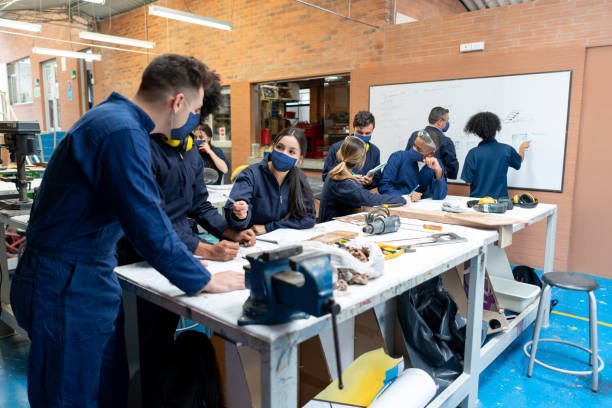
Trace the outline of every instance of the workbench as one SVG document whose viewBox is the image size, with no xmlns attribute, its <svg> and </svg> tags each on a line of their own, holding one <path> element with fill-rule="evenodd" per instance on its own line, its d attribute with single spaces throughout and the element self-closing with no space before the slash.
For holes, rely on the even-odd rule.
<svg viewBox="0 0 612 408">
<path fill-rule="evenodd" d="M 350 286 L 346 292 L 335 292 L 335 299 L 342 309 L 338 317 L 339 326 L 349 327 L 356 316 L 373 308 L 386 343 L 391 347 L 395 333 L 396 296 L 471 259 L 471 272 L 469 276 L 468 311 L 464 372 L 430 403 L 428 407 L 454 407 L 461 403 L 468 407 L 476 407 L 478 395 L 478 375 L 534 321 L 538 298 L 510 323 L 510 328 L 480 347 L 483 308 L 484 276 L 487 251 L 494 250 L 498 237 L 497 231 L 476 229 L 445 224 L 444 231 L 454 232 L 466 238 L 467 242 L 443 246 L 419 248 L 416 253 L 411 253 L 386 261 L 384 275 L 363 286 Z M 215 334 L 237 345 L 250 347 L 259 353 L 261 394 L 255 405 L 263 407 L 298 407 L 298 344 L 317 335 L 324 337 L 330 333 L 330 316 L 300 320 L 273 326 L 254 326 L 239 327 L 236 323 L 242 312 L 242 304 L 250 294 L 248 290 L 219 294 L 203 294 L 191 297 L 186 295 L 145 262 L 116 268 L 116 272 L 124 289 L 213 330 Z M 557 209 L 555 205 L 540 204 L 534 209 L 515 209 L 507 214 L 524 222 L 512 225 L 515 232 L 547 218 L 546 248 L 544 272 L 552 271 Z M 247 262 L 239 257 L 253 251 L 272 249 L 277 245 L 258 242 L 255 248 L 243 248 L 236 259 L 227 263 L 209 262 L 209 270 L 214 273 L 226 270 L 240 270 Z M 336 230 L 360 231 L 358 226 L 335 221 L 314 226 L 321 233 Z M 352 348 L 346 345 L 341 353 L 343 370 L 350 363 Z M 423 200 L 414 207 L 435 209 L 442 201 Z M 228 406 L 239 406 L 233 393 L 225 393 Z M 465 202 L 466 197 L 449 197 L 450 201 Z M 342 336 L 346 331 L 341 330 L 341 344 L 345 344 Z"/>
<path fill-rule="evenodd" d="M 0 323 L 0 334 L 4 334 L 16 330 L 25 333 L 18 325 L 13 314 L 10 304 L 9 267 L 9 260 L 8 260 L 6 247 L 3 243 L 0 247 L 0 272 L 1 276 L 0 285 L 0 322 L 5 324 L 9 327 L 3 327 Z M 4 239 L 6 228 L 11 227 L 25 231 L 29 218 L 29 210 L 12 210 L 0 209 L 0 236 Z M 15 260 L 11 264 L 11 270 L 16 267 L 16 257 L 10 259 Z"/>
</svg>

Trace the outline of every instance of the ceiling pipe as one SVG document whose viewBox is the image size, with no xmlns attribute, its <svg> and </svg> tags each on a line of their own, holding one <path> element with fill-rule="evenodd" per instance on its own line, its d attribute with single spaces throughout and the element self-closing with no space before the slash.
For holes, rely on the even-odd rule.
<svg viewBox="0 0 612 408">
<path fill-rule="evenodd" d="M 373 28 L 379 29 L 380 27 L 381 26 L 374 25 L 361 20 L 346 16 L 331 10 L 322 7 L 308 2 L 303 0 L 294 0 L 297 2 L 332 14 L 347 20 L 355 22 L 369 26 Z"/>
</svg>

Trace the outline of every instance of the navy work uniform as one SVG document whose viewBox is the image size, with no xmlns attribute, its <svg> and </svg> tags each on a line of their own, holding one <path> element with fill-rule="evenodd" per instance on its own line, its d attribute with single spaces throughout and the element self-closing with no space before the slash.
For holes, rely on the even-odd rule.
<svg viewBox="0 0 612 408">
<path fill-rule="evenodd" d="M 149 263 L 187 294 L 192 295 L 201 291 L 210 279 L 210 274 L 180 241 L 159 204 L 158 188 L 151 173 L 149 133 L 155 125 L 148 115 L 125 97 L 114 92 L 104 101 L 89 111 L 77 121 L 57 147 L 47 166 L 40 189 L 34 201 L 26 234 L 28 245 L 19 263 L 11 288 L 11 303 L 19 324 L 27 331 L 32 341 L 29 358 L 28 381 L 29 400 L 32 407 L 120 407 L 126 405 L 128 380 L 120 309 L 121 289 L 114 271 L 116 243 L 124 233 Z"/>
<path fill-rule="evenodd" d="M 206 162 L 202 160 L 195 145 L 188 149 L 168 145 L 160 134 L 152 134 L 150 139 L 151 159 L 151 170 L 158 185 L 161 201 L 160 205 L 168 216 L 176 233 L 190 252 L 194 253 L 200 241 L 199 236 L 194 232 L 189 219 L 193 219 L 210 233 L 219 238 L 228 226 L 226 220 L 208 200 L 208 193 L 204 180 L 204 169 Z M 142 390 L 143 406 L 156 407 L 162 403 L 160 391 L 162 386 L 163 373 L 170 362 L 166 358 L 174 342 L 174 335 L 179 319 L 178 315 L 138 296 L 137 301 L 139 346 Z M 118 264 L 122 265 L 141 261 L 142 259 L 127 240 L 123 238 L 118 243 Z"/>
<path fill-rule="evenodd" d="M 268 167 L 269 156 L 258 163 L 251 165 L 242 171 L 237 178 L 229 196 L 235 201 L 244 200 L 248 205 L 248 214 L 244 220 L 237 219 L 232 213 L 233 204 L 228 200 L 225 206 L 226 218 L 230 226 L 238 230 L 243 230 L 256 225 L 265 225 L 266 231 L 270 232 L 279 228 L 306 229 L 314 227 L 315 219 L 314 203 L 309 199 L 305 204 L 309 214 L 301 218 L 291 218 L 289 211 L 289 189 L 290 181 L 288 176 L 280 187 L 274 175 Z M 299 171 L 293 174 L 304 178 L 303 172 Z M 311 197 L 310 192 L 303 191 L 304 197 Z M 307 188 L 309 188 L 308 182 L 304 179 Z"/>
<path fill-rule="evenodd" d="M 508 196 L 507 179 L 508 168 L 511 167 L 519 171 L 522 163 L 522 158 L 512 146 L 503 143 L 499 143 L 495 138 L 489 140 L 480 142 L 478 146 L 470 150 L 467 155 L 464 164 L 461 176 L 462 179 L 470 184 L 470 197 L 482 197 L 489 196 L 496 199 Z"/>
<path fill-rule="evenodd" d="M 436 132 L 440 138 L 440 146 L 434 155 L 444 167 L 446 171 L 445 176 L 449 179 L 455 179 L 458 177 L 459 163 L 456 156 L 455 146 L 452 140 L 444 134 L 441 130 L 434 126 L 426 126 L 425 130 L 429 132 Z M 418 134 L 418 131 L 414 131 L 410 137 L 405 150 L 407 151 L 413 147 L 416 138 Z"/>
<path fill-rule="evenodd" d="M 416 191 L 423 193 L 423 198 L 427 198 L 431 197 L 435 200 L 440 200 L 445 198 L 447 194 L 447 184 L 445 178 L 436 179 L 434 170 L 425 165 L 419 172 L 418 160 L 422 160 L 422 155 L 412 149 L 408 151 L 397 151 L 391 155 L 383 172 L 378 188 L 379 192 L 385 194 L 396 194 L 401 195 L 408 194 L 418 185 L 420 186 Z M 443 173 L 445 168 L 441 165 Z"/>
<path fill-rule="evenodd" d="M 366 158 L 363 166 L 354 173 L 366 176 L 368 171 L 380 165 L 380 151 L 377 146 L 369 142 L 366 145 Z M 324 165 L 322 176 L 323 181 L 325 181 L 329 172 L 339 163 L 337 159 L 337 154 L 343 142 L 342 140 L 333 144 L 330 148 L 326 159 Z M 374 175 L 371 185 L 363 186 L 367 189 L 373 189 L 377 186 L 381 177 L 381 171 L 377 171 Z"/>
<path fill-rule="evenodd" d="M 384 204 L 406 204 L 405 200 L 401 195 L 391 194 L 375 194 L 363 188 L 363 186 L 353 179 L 348 179 L 336 181 L 329 176 L 324 183 L 319 210 L 318 222 L 322 222 L 329 221 L 336 217 L 344 216 L 353 213 L 355 209 L 364 206 L 374 206 Z"/>
<path fill-rule="evenodd" d="M 212 147 L 213 152 L 222 160 L 223 160 L 228 167 L 229 170 L 230 166 L 229 163 L 224 154 L 221 148 L 214 146 L 216 147 Z M 223 177 L 224 174 L 216 169 L 217 168 L 213 168 L 218 174 L 218 178 L 215 182 L 210 184 L 216 185 L 220 185 L 222 183 Z M 200 154 L 204 162 L 204 167 L 208 168 L 209 167 L 208 163 L 206 159 L 208 157 L 208 153 L 204 151 L 200 151 Z"/>
</svg>

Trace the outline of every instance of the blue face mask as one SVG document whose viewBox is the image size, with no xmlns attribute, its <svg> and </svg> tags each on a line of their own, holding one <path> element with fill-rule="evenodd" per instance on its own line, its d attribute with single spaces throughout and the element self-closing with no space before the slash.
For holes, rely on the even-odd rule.
<svg viewBox="0 0 612 408">
<path fill-rule="evenodd" d="M 272 150 L 270 154 L 271 160 L 273 165 L 275 169 L 281 172 L 285 172 L 290 170 L 296 165 L 297 159 L 289 156 L 283 153 L 276 150 Z"/>
<path fill-rule="evenodd" d="M 194 139 L 194 144 L 199 148 L 202 144 L 203 142 L 204 144 L 205 140 L 202 140 Z"/>
<path fill-rule="evenodd" d="M 413 161 L 415 162 L 422 161 L 424 156 L 422 155 L 424 154 L 419 153 L 413 148 L 412 148 L 408 150 L 408 157 L 409 161 Z"/>
<path fill-rule="evenodd" d="M 361 135 L 355 132 L 354 135 L 356 137 L 363 141 L 366 144 L 368 144 L 371 138 L 371 136 L 367 136 Z"/>
<path fill-rule="evenodd" d="M 447 132 L 450 126 L 450 121 L 447 121 L 446 125 L 445 126 L 442 130 L 443 132 Z"/>
<path fill-rule="evenodd" d="M 182 140 L 186 138 L 200 122 L 200 114 L 195 114 L 190 112 L 187 120 L 183 126 L 176 128 L 171 129 L 170 138 L 174 140 Z"/>
</svg>

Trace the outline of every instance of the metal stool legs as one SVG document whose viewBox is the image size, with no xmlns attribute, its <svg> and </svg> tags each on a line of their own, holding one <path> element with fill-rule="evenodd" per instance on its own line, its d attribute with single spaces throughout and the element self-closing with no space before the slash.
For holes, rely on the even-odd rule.
<svg viewBox="0 0 612 408">
<path fill-rule="evenodd" d="M 529 363 L 527 376 L 530 377 L 532 376 L 533 367 L 539 339 L 541 326 L 545 309 L 544 302 L 549 298 L 549 294 L 551 290 L 551 286 L 545 283 L 541 292 L 540 297 L 538 308 L 537 316 L 534 328 L 534 333 L 532 339 L 532 344 Z"/>
<path fill-rule="evenodd" d="M 588 291 L 589 299 L 589 349 L 579 345 L 564 340 L 548 339 L 540 339 L 540 332 L 545 308 L 544 304 L 551 290 L 551 285 L 545 284 L 542 291 L 539 303 L 532 341 L 525 344 L 524 349 L 525 354 L 529 357 L 529 362 L 527 376 L 531 378 L 534 363 L 558 372 L 577 375 L 592 375 L 592 382 L 591 389 L 594 393 L 598 391 L 598 374 L 604 367 L 604 362 L 598 355 L 597 344 L 598 346 L 597 331 L 597 308 L 596 299 L 593 291 Z M 590 353 L 589 362 L 591 369 L 590 371 L 573 371 L 557 368 L 541 362 L 535 358 L 539 342 L 553 342 L 570 345 L 581 349 Z M 531 343 L 531 348 L 530 352 L 526 351 Z"/>
<path fill-rule="evenodd" d="M 597 305 L 596 300 L 593 291 L 588 292 L 589 298 L 589 312 L 590 340 L 591 360 L 591 364 L 593 371 L 591 391 L 597 392 L 598 388 L 598 352 L 597 347 L 598 343 L 597 334 Z"/>
</svg>

